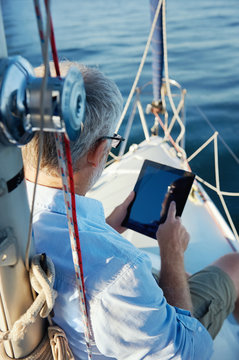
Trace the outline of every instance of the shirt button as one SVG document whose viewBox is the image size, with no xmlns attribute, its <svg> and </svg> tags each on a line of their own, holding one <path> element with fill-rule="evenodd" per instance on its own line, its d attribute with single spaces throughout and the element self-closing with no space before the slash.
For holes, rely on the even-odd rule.
<svg viewBox="0 0 239 360">
<path fill-rule="evenodd" d="M 202 327 L 200 325 L 198 328 L 199 333 L 200 332 L 202 332 Z"/>
</svg>

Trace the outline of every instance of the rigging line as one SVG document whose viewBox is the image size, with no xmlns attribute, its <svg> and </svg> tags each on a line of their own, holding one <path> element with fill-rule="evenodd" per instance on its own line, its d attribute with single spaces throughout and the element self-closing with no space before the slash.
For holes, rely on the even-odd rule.
<svg viewBox="0 0 239 360">
<path fill-rule="evenodd" d="M 164 118 L 165 132 L 168 127 L 168 113 L 166 103 L 166 91 L 165 86 L 162 86 L 161 89 L 161 95 L 162 107 L 164 110 Z"/>
<path fill-rule="evenodd" d="M 215 133 L 214 142 L 214 159 L 215 173 L 216 187 L 218 190 L 220 194 L 220 181 L 219 170 L 218 153 L 218 146 L 217 137 L 218 133 Z"/>
<path fill-rule="evenodd" d="M 44 29 L 42 17 L 40 4 L 39 0 L 33 0 L 34 4 L 34 6 L 37 22 L 38 31 L 40 39 L 41 50 L 42 54 L 42 58 L 44 59 L 45 53 L 45 40 Z M 48 52 L 48 47 L 47 50 Z M 49 34 L 48 35 L 49 37 Z"/>
<path fill-rule="evenodd" d="M 117 133 L 124 119 L 133 96 L 141 74 L 147 55 L 154 31 L 156 26 L 157 20 L 159 15 L 163 0 L 159 0 L 157 8 L 155 14 L 154 18 L 145 48 L 136 76 L 129 95 L 122 113 L 116 129 L 115 132 Z"/>
<path fill-rule="evenodd" d="M 173 139 L 171 135 L 166 136 L 171 143 L 179 155 L 180 154 L 185 160 L 186 158 L 186 154 L 183 148 L 180 147 Z M 166 129 L 166 125 L 163 124 L 163 122 L 159 116 L 156 109 L 153 109 L 152 111 L 155 116 L 155 117 L 164 131 L 165 133 Z"/>
<path fill-rule="evenodd" d="M 210 184 L 201 178 L 197 175 L 197 179 L 208 187 L 210 188 L 217 193 L 221 192 L 222 195 L 227 196 L 239 196 L 239 193 L 235 192 L 230 192 L 222 191 L 219 189 L 219 185 L 216 187 Z M 205 143 L 194 152 L 191 156 L 187 158 L 187 163 L 188 163 L 194 158 L 210 143 L 214 140 L 214 144 L 215 142 L 215 140 L 218 136 L 218 132 L 216 131 Z M 219 175 L 219 171 L 215 170 L 216 175 L 216 179 L 218 179 Z M 215 156 L 215 151 L 218 151 L 217 146 L 214 145 L 214 158 Z M 215 167 L 217 161 L 217 167 L 218 165 L 218 159 L 215 158 Z M 219 184 L 219 180 L 217 180 L 218 185 Z"/>
<path fill-rule="evenodd" d="M 86 345 L 87 347 L 88 359 L 92 359 L 92 353 L 90 345 L 91 333 L 86 304 L 86 300 L 84 280 L 82 257 L 76 211 L 75 193 L 72 160 L 71 155 L 70 142 L 64 132 L 64 135 L 60 134 L 60 141 L 57 133 L 55 133 L 55 137 L 59 164 L 61 166 L 62 176 L 62 180 L 64 188 L 63 190 L 67 212 L 68 223 L 73 257 L 76 277 L 79 290 L 80 305 L 84 326 L 84 330 Z M 53 25 L 50 13 L 51 43 L 51 45 L 55 68 L 57 76 L 60 77 L 60 70 L 56 46 Z M 63 142 L 65 146 L 66 158 L 66 163 L 63 148 Z M 47 8 L 47 0 L 44 1 Z M 69 196 L 69 188 L 70 186 L 70 199 Z M 69 187 L 68 185 L 68 178 L 69 179 Z"/>
<path fill-rule="evenodd" d="M 84 292 L 84 279 L 83 274 L 82 259 L 80 245 L 79 233 L 78 229 L 76 213 L 75 196 L 74 184 L 73 173 L 72 161 L 71 157 L 70 142 L 67 138 L 65 134 L 64 135 L 64 142 L 66 153 L 67 166 L 68 174 L 70 181 L 69 180 L 71 198 L 72 212 L 75 234 L 76 238 L 78 255 L 79 259 L 79 263 L 81 271 L 81 275 L 83 290 Z M 51 15 L 50 16 L 51 38 L 51 46 L 54 60 L 54 64 L 57 76 L 60 77 L 60 70 L 57 52 L 54 33 L 53 25 Z M 47 0 L 45 0 L 45 5 L 47 2 Z M 85 297 L 85 292 L 84 295 Z"/>
<path fill-rule="evenodd" d="M 229 223 L 234 234 L 234 235 L 238 242 L 239 242 L 239 236 L 236 229 L 233 221 L 229 212 L 228 208 L 222 195 L 220 191 L 219 194 L 218 194 L 222 204 L 224 210 L 227 217 Z"/>
<path fill-rule="evenodd" d="M 44 74 L 41 85 L 40 92 L 40 123 L 39 142 L 39 146 L 37 164 L 34 185 L 31 207 L 27 242 L 25 254 L 25 265 L 28 272 L 30 268 L 29 261 L 29 256 L 31 244 L 32 236 L 32 229 L 33 217 L 35 202 L 37 184 L 40 168 L 41 158 L 43 150 L 43 130 L 45 107 L 45 100 L 47 84 L 49 69 L 48 42 L 50 31 L 49 11 L 47 12 L 46 33 L 44 37 L 41 13 L 38 0 L 34 0 L 36 14 L 41 43 L 42 52 L 44 68 Z"/>
<path fill-rule="evenodd" d="M 75 233 L 77 248 L 78 257 L 80 269 L 81 271 L 80 275 L 81 277 L 84 296 L 85 298 L 85 292 L 84 279 L 83 272 L 82 257 L 80 243 L 79 232 L 77 223 L 76 208 L 75 196 L 74 185 L 73 171 L 71 155 L 70 144 L 69 140 L 64 137 L 64 141 L 65 145 L 66 155 L 68 166 L 68 173 L 70 181 L 71 199 L 72 211 L 73 221 Z"/>
<path fill-rule="evenodd" d="M 239 164 L 239 158 L 237 156 L 230 147 L 220 134 L 219 132 L 218 135 L 218 136 L 220 140 L 231 155 L 233 157 L 237 164 Z M 193 104 L 193 105 L 198 111 L 202 117 L 207 123 L 211 129 L 215 132 L 217 131 L 215 127 L 212 124 L 208 118 L 198 105 Z"/>
<path fill-rule="evenodd" d="M 215 136 L 217 136 L 218 133 L 216 132 L 203 144 L 192 154 L 190 154 L 192 155 L 188 157 L 187 160 L 188 163 L 202 151 L 208 144 L 214 140 Z"/>
<path fill-rule="evenodd" d="M 197 180 L 209 188 L 214 191 L 218 194 L 219 192 L 217 188 L 200 177 L 201 176 L 196 175 L 196 180 Z M 229 192 L 220 190 L 220 193 L 224 196 L 226 196 L 239 197 L 239 193 L 237 192 Z"/>
<path fill-rule="evenodd" d="M 84 328 L 85 339 L 88 353 L 88 358 L 91 359 L 90 336 L 90 325 L 88 319 L 85 298 L 83 292 L 83 285 L 81 279 L 81 270 L 79 264 L 74 226 L 72 213 L 71 200 L 69 193 L 68 186 L 68 174 L 67 163 L 65 160 L 65 154 L 63 148 L 64 139 L 62 135 L 58 136 L 55 132 L 55 137 L 58 156 L 59 167 L 62 175 L 63 191 L 64 198 L 66 206 L 66 211 L 69 231 L 72 253 L 74 268 L 76 276 L 76 280 L 79 291 L 80 305 L 80 309 L 82 313 L 82 317 Z"/>
<path fill-rule="evenodd" d="M 225 213 L 228 221 L 230 225 L 232 231 L 237 241 L 239 241 L 239 237 L 233 221 L 230 214 L 227 206 L 223 197 L 222 192 L 220 188 L 220 178 L 219 171 L 218 152 L 218 140 L 217 142 L 218 136 L 218 132 L 215 132 L 213 136 L 209 139 L 210 141 L 213 137 L 214 143 L 214 159 L 215 173 L 216 185 L 215 190 L 218 195 Z"/>
<path fill-rule="evenodd" d="M 196 179 L 205 185 L 212 190 L 219 194 L 219 192 L 224 196 L 231 196 L 235 197 L 239 196 L 239 193 L 235 192 L 229 192 L 220 190 L 203 179 L 197 175 L 196 174 Z M 214 140 L 215 136 L 217 136 L 217 132 L 211 136 L 207 141 L 186 160 L 186 164 L 188 165 L 190 172 L 191 170 L 191 169 L 189 165 L 189 161 L 190 161 L 201 151 L 213 140 Z M 178 152 L 182 152 L 182 149 L 174 142 L 173 138 L 169 135 L 169 140 L 172 144 L 176 150 Z M 165 131 L 165 126 L 159 116 L 158 113 L 153 111 L 154 115 L 164 131 Z"/>
<path fill-rule="evenodd" d="M 54 65 L 55 66 L 56 74 L 60 79 L 60 70 L 58 56 L 55 39 L 53 24 L 51 14 L 50 15 L 50 40 L 52 52 Z M 47 4 L 48 0 L 44 0 L 45 4 L 46 9 L 48 5 Z"/>
<path fill-rule="evenodd" d="M 163 0 L 162 11 L 163 9 L 163 17 L 162 15 L 163 23 L 163 39 L 164 59 L 165 80 L 168 98 L 175 117 L 175 120 L 171 122 L 167 130 L 167 135 L 169 135 L 170 134 L 174 124 L 176 120 L 177 120 L 181 128 L 181 131 L 176 141 L 177 145 L 184 135 L 185 131 L 185 127 L 178 113 L 173 100 L 171 90 L 169 79 L 168 64 L 167 46 L 166 27 L 166 9 L 165 0 Z"/>
<path fill-rule="evenodd" d="M 70 181 L 70 191 L 71 195 L 72 211 L 73 220 L 74 224 L 74 228 L 76 235 L 77 244 L 77 248 L 79 252 L 79 259 L 81 267 L 82 274 L 81 275 L 83 281 L 83 274 L 82 261 L 80 248 L 79 235 L 77 223 L 76 213 L 75 198 L 74 182 L 73 175 L 73 170 L 72 163 L 70 146 L 70 142 L 67 138 L 65 134 L 64 136 L 64 143 L 66 152 L 67 166 L 68 174 Z M 50 16 L 51 38 L 51 46 L 54 59 L 54 64 L 57 76 L 60 77 L 60 70 L 57 52 L 54 33 L 53 25 L 51 15 Z M 47 4 L 47 0 L 45 0 L 45 4 Z M 83 287 L 84 289 L 84 285 L 83 283 Z"/>
<path fill-rule="evenodd" d="M 239 241 L 238 233 L 237 232 L 233 222 L 230 214 L 227 207 L 223 197 L 221 193 L 220 186 L 219 166 L 218 159 L 218 150 L 217 133 L 214 139 L 214 155 L 215 169 L 216 187 L 218 190 L 218 195 L 220 199 L 222 205 L 228 220 L 232 230 L 234 234 L 236 239 Z"/>
</svg>

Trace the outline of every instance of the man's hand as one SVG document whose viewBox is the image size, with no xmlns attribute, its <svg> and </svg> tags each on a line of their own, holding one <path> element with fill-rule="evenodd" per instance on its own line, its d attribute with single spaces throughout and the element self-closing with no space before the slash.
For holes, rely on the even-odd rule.
<svg viewBox="0 0 239 360">
<path fill-rule="evenodd" d="M 161 257 L 163 257 L 165 262 L 169 257 L 169 260 L 173 258 L 178 258 L 183 259 L 185 250 L 186 250 L 189 242 L 189 235 L 184 227 L 181 222 L 181 218 L 176 216 L 176 205 L 173 200 L 170 204 L 166 221 L 162 224 L 159 227 L 156 234 L 160 249 Z"/>
<path fill-rule="evenodd" d="M 175 202 L 171 202 L 168 212 L 167 218 L 165 222 L 159 226 L 156 236 L 160 247 L 161 264 L 161 268 L 159 284 L 162 289 L 169 304 L 188 310 L 192 312 L 192 303 L 188 285 L 186 273 L 184 267 L 184 253 L 188 245 L 189 240 L 189 236 L 179 217 L 176 217 L 176 206 Z"/>
<path fill-rule="evenodd" d="M 121 225 L 126 215 L 128 207 L 133 200 L 136 192 L 132 191 L 122 204 L 121 204 L 115 208 L 111 214 L 106 218 L 106 222 L 113 228 L 120 233 L 122 233 L 127 229 Z"/>
</svg>

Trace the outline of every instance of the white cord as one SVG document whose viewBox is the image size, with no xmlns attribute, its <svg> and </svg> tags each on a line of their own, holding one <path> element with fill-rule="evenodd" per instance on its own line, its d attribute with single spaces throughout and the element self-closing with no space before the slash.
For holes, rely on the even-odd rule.
<svg viewBox="0 0 239 360">
<path fill-rule="evenodd" d="M 116 129 L 115 132 L 117 133 L 123 121 L 131 101 L 138 83 L 147 55 L 150 45 L 152 38 L 156 25 L 160 11 L 162 4 L 163 0 L 159 0 L 159 1 L 155 14 L 153 22 L 151 28 L 148 38 L 143 55 L 133 84 L 129 95 L 122 113 Z"/>
<path fill-rule="evenodd" d="M 55 269 L 53 264 L 50 258 L 46 257 L 47 272 L 42 269 L 41 264 L 41 255 L 35 255 L 32 260 L 30 271 L 30 277 L 31 285 L 38 295 L 37 296 L 34 301 L 24 314 L 13 324 L 11 330 L 4 332 L 0 332 L 0 342 L 6 340 L 11 340 L 17 342 L 23 339 L 28 326 L 34 323 L 39 313 L 42 318 L 46 318 L 51 311 L 54 305 L 55 300 L 57 293 L 53 288 L 55 277 Z"/>
<path fill-rule="evenodd" d="M 176 141 L 176 142 L 178 146 L 179 141 L 183 138 L 185 131 L 185 127 L 179 115 L 174 103 L 172 96 L 170 84 L 169 80 L 168 63 L 167 46 L 166 25 L 166 4 L 165 0 L 163 0 L 162 10 L 163 12 L 162 22 L 163 24 L 163 39 L 164 59 L 164 63 L 165 81 L 167 92 L 168 97 L 170 104 L 171 107 L 174 114 L 174 117 L 169 126 L 167 132 L 167 136 L 170 135 L 172 129 L 176 120 L 177 120 L 181 128 L 181 131 Z"/>
<path fill-rule="evenodd" d="M 29 256 L 31 244 L 32 234 L 32 228 L 34 208 L 36 193 L 37 184 L 39 173 L 42 153 L 43 151 L 43 128 L 44 122 L 45 102 L 47 83 L 49 72 L 49 56 L 48 47 L 50 35 L 50 0 L 48 0 L 47 17 L 46 28 L 46 32 L 44 37 L 44 41 L 42 45 L 42 52 L 44 68 L 44 74 L 41 85 L 40 94 L 40 123 L 39 142 L 39 146 L 37 164 L 36 173 L 33 192 L 31 207 L 29 224 L 28 237 L 25 255 L 25 265 L 28 272 L 30 268 L 29 263 Z"/>
<path fill-rule="evenodd" d="M 218 143 L 217 139 L 218 135 L 218 132 L 215 132 L 205 143 L 190 156 L 187 160 L 188 163 L 206 147 L 212 141 L 214 141 L 214 161 L 215 173 L 216 187 L 214 186 L 202 179 L 198 176 L 196 176 L 196 179 L 217 193 L 218 195 L 224 210 L 229 223 L 236 239 L 239 241 L 239 237 L 237 231 L 230 214 L 225 202 L 223 195 L 230 196 L 239 196 L 239 193 L 234 193 L 221 191 L 220 186 L 219 161 L 218 163 Z"/>
<path fill-rule="evenodd" d="M 230 147 L 227 143 L 223 138 L 219 132 L 218 135 L 218 136 L 220 140 L 223 144 L 232 157 L 233 157 L 237 164 L 239 164 L 239 158 L 237 156 Z M 211 129 L 215 132 L 217 132 L 216 128 L 214 127 L 208 118 L 205 114 L 200 108 L 200 107 L 194 104 L 192 105 L 195 107 L 202 117 L 207 123 Z"/>
</svg>

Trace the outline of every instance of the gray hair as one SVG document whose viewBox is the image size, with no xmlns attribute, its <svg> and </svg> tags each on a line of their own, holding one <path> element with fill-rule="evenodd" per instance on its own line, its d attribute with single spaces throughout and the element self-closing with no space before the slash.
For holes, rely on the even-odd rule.
<svg viewBox="0 0 239 360">
<path fill-rule="evenodd" d="M 81 72 L 84 82 L 86 94 L 86 110 L 83 130 L 78 138 L 75 142 L 71 142 L 71 149 L 73 168 L 74 172 L 78 170 L 77 166 L 79 161 L 94 145 L 98 139 L 104 136 L 112 136 L 115 129 L 122 110 L 122 97 L 118 88 L 114 82 L 107 78 L 97 69 L 87 67 L 78 63 L 73 63 L 69 61 L 60 62 L 61 75 L 64 77 L 71 66 L 76 66 Z M 45 132 L 43 135 L 43 151 L 41 160 L 40 169 L 54 176 L 59 176 L 57 154 L 55 144 L 54 134 Z M 30 143 L 23 147 L 22 151 L 24 160 L 31 167 L 36 168 L 39 145 L 39 133 L 36 133 Z M 36 69 L 37 76 L 43 76 L 43 66 Z M 50 63 L 51 73 L 54 73 L 53 63 Z"/>
</svg>

